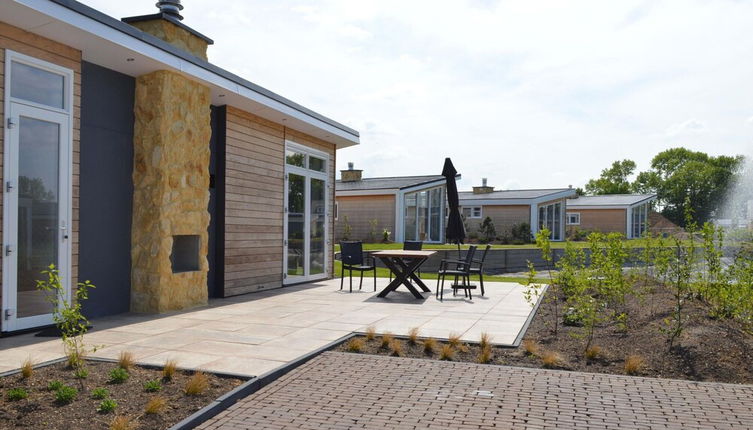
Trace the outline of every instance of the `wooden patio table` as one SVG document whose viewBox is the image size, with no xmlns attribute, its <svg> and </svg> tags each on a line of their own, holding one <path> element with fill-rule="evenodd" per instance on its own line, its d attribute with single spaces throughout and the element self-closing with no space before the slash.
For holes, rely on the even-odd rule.
<svg viewBox="0 0 753 430">
<path fill-rule="evenodd" d="M 425 299 L 410 281 L 411 280 L 425 292 L 431 291 L 414 272 L 430 257 L 436 253 L 436 251 L 418 251 L 393 250 L 389 251 L 377 251 L 370 254 L 380 259 L 392 272 L 396 278 L 376 296 L 382 298 L 389 293 L 397 289 L 401 284 L 407 287 L 410 292 L 418 299 Z"/>
</svg>

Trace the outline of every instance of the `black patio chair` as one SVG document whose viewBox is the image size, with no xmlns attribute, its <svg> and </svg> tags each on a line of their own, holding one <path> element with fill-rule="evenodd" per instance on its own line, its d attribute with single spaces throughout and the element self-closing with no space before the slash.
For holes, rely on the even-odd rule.
<svg viewBox="0 0 753 430">
<path fill-rule="evenodd" d="M 479 274 L 481 296 L 485 296 L 485 292 L 483 278 L 483 268 L 485 259 L 492 245 L 487 244 L 482 254 L 481 259 L 474 259 L 472 263 L 479 265 L 476 267 L 472 266 L 470 269 L 471 274 Z"/>
<path fill-rule="evenodd" d="M 463 289 L 467 298 L 472 299 L 471 289 L 475 289 L 475 285 L 470 284 L 470 278 L 471 274 L 470 270 L 477 247 L 476 245 L 471 245 L 467 251 L 464 260 L 445 259 L 440 262 L 438 273 L 437 286 L 437 290 L 436 294 L 439 299 L 443 300 L 444 283 L 447 275 L 454 277 L 453 292 L 454 296 L 458 289 Z M 457 283 L 459 279 L 462 283 Z"/>
<path fill-rule="evenodd" d="M 422 241 L 403 241 L 403 250 L 414 251 L 421 251 L 423 243 Z M 415 271 L 419 277 L 421 276 L 420 267 Z M 389 279 L 392 280 L 393 273 L 390 271 Z"/>
<path fill-rule="evenodd" d="M 353 241 L 353 242 L 340 242 L 342 268 L 341 273 L 341 282 L 340 291 L 343 287 L 345 269 L 349 270 L 350 286 L 350 292 L 352 292 L 352 270 L 360 271 L 360 277 L 359 290 L 362 290 L 363 276 L 363 272 L 368 271 L 373 271 L 374 285 L 374 291 L 376 291 L 376 266 L 374 257 L 368 255 L 364 256 L 362 242 Z M 370 261 L 370 264 L 365 264 Z"/>
</svg>

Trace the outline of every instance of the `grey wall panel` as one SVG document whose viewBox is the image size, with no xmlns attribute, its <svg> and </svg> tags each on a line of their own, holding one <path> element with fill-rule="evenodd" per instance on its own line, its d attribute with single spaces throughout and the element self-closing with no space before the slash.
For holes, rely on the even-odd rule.
<svg viewBox="0 0 753 430">
<path fill-rule="evenodd" d="M 131 230 L 133 187 L 132 182 L 133 150 L 134 100 L 135 79 L 131 77 L 84 61 L 82 71 L 81 112 L 80 191 L 80 237 L 79 280 L 91 280 L 96 286 L 84 305 L 84 312 L 89 318 L 127 312 L 130 304 Z"/>
</svg>

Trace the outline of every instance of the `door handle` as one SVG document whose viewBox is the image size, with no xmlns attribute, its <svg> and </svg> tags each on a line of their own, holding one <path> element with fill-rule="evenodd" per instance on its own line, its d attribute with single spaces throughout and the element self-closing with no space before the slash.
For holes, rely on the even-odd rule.
<svg viewBox="0 0 753 430">
<path fill-rule="evenodd" d="M 63 240 L 67 240 L 69 237 L 67 232 L 67 228 L 65 226 L 61 226 L 60 228 L 63 233 L 63 237 L 62 235 Z"/>
</svg>

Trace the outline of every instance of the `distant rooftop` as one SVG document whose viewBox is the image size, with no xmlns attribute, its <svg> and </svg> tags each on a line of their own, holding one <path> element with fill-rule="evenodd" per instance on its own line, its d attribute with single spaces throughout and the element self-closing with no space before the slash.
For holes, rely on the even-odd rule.
<svg viewBox="0 0 753 430">
<path fill-rule="evenodd" d="M 478 194 L 468 191 L 459 192 L 459 198 L 461 201 L 466 200 L 500 200 L 502 204 L 504 200 L 539 199 L 547 196 L 570 191 L 574 194 L 576 190 L 568 188 L 557 188 L 555 189 L 535 189 L 513 190 L 505 190 L 495 191 L 488 193 Z"/>
<path fill-rule="evenodd" d="M 392 177 L 370 178 L 364 178 L 360 180 L 344 182 L 340 180 L 336 180 L 336 191 L 348 191 L 397 190 L 423 185 L 445 180 L 445 177 L 441 175 L 428 175 L 424 176 L 410 176 Z"/>
<path fill-rule="evenodd" d="M 602 206 L 629 206 L 656 199 L 656 194 L 611 194 L 613 195 L 582 196 L 568 201 L 568 207 L 576 206 L 580 207 L 591 206 L 595 207 Z"/>
</svg>

